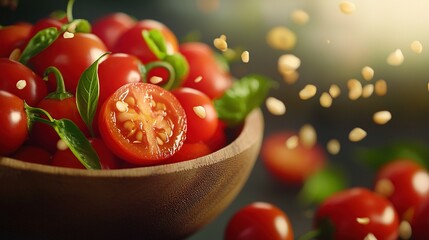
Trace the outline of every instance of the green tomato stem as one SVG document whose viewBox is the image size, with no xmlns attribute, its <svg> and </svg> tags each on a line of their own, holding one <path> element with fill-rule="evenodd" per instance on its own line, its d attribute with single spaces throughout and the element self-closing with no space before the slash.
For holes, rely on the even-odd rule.
<svg viewBox="0 0 429 240">
<path fill-rule="evenodd" d="M 73 97 L 73 94 L 67 92 L 65 86 L 63 77 L 59 69 L 53 66 L 49 66 L 45 71 L 43 76 L 43 80 L 47 81 L 48 79 L 48 75 L 52 72 L 55 76 L 57 85 L 56 90 L 56 91 L 49 94 L 46 98 L 52 99 L 56 99 L 61 101 L 68 98 Z"/>
<path fill-rule="evenodd" d="M 73 20 L 73 18 L 72 11 L 75 0 L 69 0 L 67 6 L 67 8 L 66 13 L 68 22 L 72 22 Z"/>
<path fill-rule="evenodd" d="M 167 70 L 169 74 L 169 78 L 168 80 L 162 87 L 167 90 L 171 90 L 172 86 L 174 85 L 175 77 L 175 72 L 171 64 L 168 63 L 163 61 L 155 61 L 147 64 L 140 70 L 143 70 L 141 74 L 142 74 L 144 82 L 147 82 L 147 74 L 153 69 L 159 67 L 163 68 Z"/>
<path fill-rule="evenodd" d="M 317 230 L 313 230 L 306 233 L 298 238 L 298 240 L 308 240 L 317 239 L 317 237 L 319 237 L 321 232 L 320 231 L 319 229 L 315 229 Z"/>
</svg>

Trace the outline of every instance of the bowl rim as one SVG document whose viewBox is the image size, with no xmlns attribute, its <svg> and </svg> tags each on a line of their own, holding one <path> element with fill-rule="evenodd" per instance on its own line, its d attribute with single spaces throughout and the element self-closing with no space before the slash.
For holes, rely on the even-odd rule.
<svg viewBox="0 0 429 240">
<path fill-rule="evenodd" d="M 45 165 L 34 163 L 26 162 L 8 157 L 0 157 L 0 167 L 3 167 L 18 170 L 35 172 L 47 174 L 58 175 L 80 176 L 87 177 L 135 177 L 152 176 L 173 173 L 199 168 L 217 163 L 232 157 L 242 152 L 250 147 L 258 141 L 258 136 L 262 138 L 263 132 L 263 115 L 261 109 L 258 108 L 251 111 L 244 121 L 242 130 L 238 136 L 230 143 L 226 146 L 208 155 L 193 159 L 175 163 L 171 163 L 151 166 L 145 166 L 132 168 L 120 169 L 91 170 L 83 169 L 77 169 Z"/>
</svg>

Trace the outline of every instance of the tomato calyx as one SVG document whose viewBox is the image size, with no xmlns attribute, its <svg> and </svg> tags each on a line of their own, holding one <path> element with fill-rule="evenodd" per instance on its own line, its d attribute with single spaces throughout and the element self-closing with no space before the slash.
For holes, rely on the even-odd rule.
<svg viewBox="0 0 429 240">
<path fill-rule="evenodd" d="M 61 100 L 60 101 L 74 96 L 70 93 L 66 91 L 65 87 L 64 80 L 61 73 L 58 68 L 57 68 L 53 66 L 49 66 L 45 71 L 43 76 L 43 80 L 47 81 L 48 79 L 48 75 L 52 73 L 53 75 L 54 73 L 57 85 L 55 92 L 48 94 L 45 98 Z"/>
<path fill-rule="evenodd" d="M 163 61 L 155 61 L 147 64 L 146 65 L 142 65 L 141 70 L 142 75 L 144 83 L 145 82 L 147 82 L 148 73 L 153 69 L 158 68 L 160 67 L 165 69 L 168 71 L 169 77 L 166 83 L 160 86 L 163 88 L 170 91 L 175 84 L 176 77 L 175 79 L 175 72 L 172 65 L 167 62 Z M 156 82 L 154 82 L 149 79 L 149 82 L 156 84 Z"/>
</svg>

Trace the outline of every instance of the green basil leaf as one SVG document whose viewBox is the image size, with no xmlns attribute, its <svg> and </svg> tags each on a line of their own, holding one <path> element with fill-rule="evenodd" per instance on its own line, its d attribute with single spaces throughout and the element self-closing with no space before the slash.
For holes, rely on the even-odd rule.
<svg viewBox="0 0 429 240">
<path fill-rule="evenodd" d="M 314 174 L 309 177 L 305 182 L 298 195 L 299 202 L 306 204 L 318 204 L 334 193 L 344 189 L 347 187 L 347 181 L 344 172 L 339 169 L 331 167 L 327 167 L 318 171 Z"/>
<path fill-rule="evenodd" d="M 22 53 L 19 59 L 19 63 L 20 62 L 23 64 L 27 64 L 28 61 L 33 57 L 45 49 L 49 46 L 57 39 L 60 34 L 60 33 L 55 27 L 51 27 L 42 30 L 38 32 L 35 36 L 33 36 Z"/>
<path fill-rule="evenodd" d="M 166 55 L 163 61 L 167 62 L 173 67 L 175 75 L 175 79 L 173 84 L 170 89 L 173 89 L 179 87 L 182 83 L 184 79 L 187 75 L 189 72 L 189 64 L 185 57 L 181 54 L 180 53 L 176 53 L 171 55 Z"/>
<path fill-rule="evenodd" d="M 153 29 L 151 30 L 144 30 L 142 31 L 142 35 L 146 43 L 151 51 L 158 59 L 162 60 L 166 57 L 167 53 L 167 46 L 164 37 L 159 29 Z"/>
<path fill-rule="evenodd" d="M 85 136 L 75 124 L 71 120 L 65 119 L 61 119 L 59 120 L 53 120 L 54 128 L 60 137 L 66 144 L 68 147 L 83 165 L 88 169 L 101 169 L 99 158 L 96 152 Z"/>
<path fill-rule="evenodd" d="M 110 53 L 106 53 L 101 56 L 83 72 L 79 80 L 77 87 L 75 96 L 76 98 L 76 103 L 79 113 L 92 135 L 94 134 L 92 124 L 96 111 L 98 103 L 99 95 L 99 89 L 98 66 L 99 62 L 102 57 Z"/>
<path fill-rule="evenodd" d="M 230 127 L 241 123 L 252 110 L 261 106 L 266 98 L 266 97 L 274 82 L 266 77 L 259 75 L 248 75 L 233 83 L 233 84 L 224 94 L 221 98 L 214 100 L 214 105 L 220 119 L 227 123 Z"/>
</svg>

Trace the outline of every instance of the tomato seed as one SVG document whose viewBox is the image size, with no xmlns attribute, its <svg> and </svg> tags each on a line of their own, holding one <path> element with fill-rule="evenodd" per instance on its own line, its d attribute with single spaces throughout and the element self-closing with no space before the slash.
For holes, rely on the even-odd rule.
<svg viewBox="0 0 429 240">
<path fill-rule="evenodd" d="M 387 91 L 387 82 L 385 80 L 381 79 L 379 80 L 377 80 L 375 84 L 375 91 L 376 95 L 381 96 L 382 96 L 386 95 Z"/>
<path fill-rule="evenodd" d="M 378 124 L 382 125 L 387 123 L 387 122 L 391 120 L 392 116 L 390 112 L 388 111 L 379 111 L 375 113 L 374 113 L 373 117 L 373 121 Z"/>
<path fill-rule="evenodd" d="M 197 77 L 196 77 L 194 81 L 196 83 L 202 82 L 201 81 L 203 78 L 201 75 Z"/>
<path fill-rule="evenodd" d="M 213 42 L 214 46 L 218 49 L 222 51 L 226 51 L 228 48 L 228 47 L 227 43 L 225 39 L 226 39 L 226 37 L 221 37 L 225 35 L 223 35 L 219 38 L 215 38 Z"/>
<path fill-rule="evenodd" d="M 368 233 L 365 237 L 364 240 L 377 240 L 377 239 L 372 233 Z"/>
<path fill-rule="evenodd" d="M 394 66 L 398 66 L 402 64 L 404 60 L 404 57 L 402 51 L 400 49 L 396 49 L 396 50 L 388 55 L 387 60 L 386 60 L 388 64 Z"/>
<path fill-rule="evenodd" d="M 349 140 L 353 142 L 357 142 L 363 140 L 367 135 L 366 131 L 361 128 L 357 128 L 359 127 L 352 129 L 349 134 Z"/>
<path fill-rule="evenodd" d="M 378 193 L 387 198 L 391 196 L 393 194 L 394 190 L 394 186 L 392 182 L 388 179 L 381 179 L 376 182 L 374 190 Z"/>
<path fill-rule="evenodd" d="M 352 14 L 356 9 L 356 7 L 354 3 L 348 1 L 344 1 L 339 4 L 340 11 L 345 14 Z"/>
<path fill-rule="evenodd" d="M 361 73 L 364 79 L 368 81 L 372 80 L 372 79 L 374 75 L 374 71 L 371 67 L 367 66 L 366 66 L 362 68 Z"/>
<path fill-rule="evenodd" d="M 367 85 L 363 86 L 362 93 L 362 97 L 364 98 L 368 98 L 373 94 L 374 90 L 374 85 L 372 84 L 365 84 Z"/>
<path fill-rule="evenodd" d="M 332 84 L 329 89 L 329 94 L 330 94 L 332 98 L 336 98 L 340 95 L 341 91 L 340 87 L 338 85 L 334 84 Z"/>
<path fill-rule="evenodd" d="M 162 78 L 158 76 L 152 76 L 149 81 L 151 81 L 149 82 L 153 84 L 157 84 L 161 82 L 162 82 L 163 78 Z"/>
<path fill-rule="evenodd" d="M 291 84 L 295 83 L 299 78 L 299 73 L 296 71 L 290 71 L 282 73 L 281 73 L 283 77 L 283 79 L 286 83 Z"/>
<path fill-rule="evenodd" d="M 299 97 L 303 100 L 307 100 L 313 97 L 314 97 L 317 92 L 317 88 L 316 86 L 311 84 L 307 84 L 299 93 Z"/>
<path fill-rule="evenodd" d="M 26 80 L 19 80 L 18 82 L 17 80 L 16 87 L 17 89 L 21 90 L 25 88 L 27 84 Z"/>
<path fill-rule="evenodd" d="M 400 239 L 410 239 L 412 235 L 412 230 L 411 226 L 409 222 L 405 220 L 402 220 L 399 226 L 399 233 Z"/>
<path fill-rule="evenodd" d="M 349 88 L 349 92 L 348 96 L 350 100 L 355 100 L 362 96 L 362 85 L 359 80 L 355 79 L 351 79 L 347 82 L 348 90 Z"/>
<path fill-rule="evenodd" d="M 58 150 L 63 151 L 68 149 L 68 147 L 66 143 L 61 139 L 60 138 L 57 142 L 56 146 Z"/>
<path fill-rule="evenodd" d="M 303 146 L 307 148 L 311 148 L 316 144 L 317 140 L 317 136 L 316 132 L 314 128 L 311 124 L 306 124 L 302 126 L 299 131 L 299 139 Z"/>
<path fill-rule="evenodd" d="M 290 137 L 286 140 L 285 145 L 288 149 L 295 149 L 299 144 L 299 140 L 298 136 L 295 135 Z"/>
<path fill-rule="evenodd" d="M 422 53 L 423 47 L 421 43 L 422 42 L 415 40 L 417 41 L 413 41 L 410 46 L 412 51 L 415 53 L 419 54 Z"/>
<path fill-rule="evenodd" d="M 361 217 L 363 218 L 358 217 L 357 219 L 356 217 L 356 220 L 359 224 L 366 225 L 370 223 L 370 219 L 367 217 Z"/>
<path fill-rule="evenodd" d="M 66 31 L 63 33 L 63 38 L 68 39 L 70 39 L 74 37 L 74 33 Z"/>
<path fill-rule="evenodd" d="M 249 62 L 249 57 L 250 59 L 249 52 L 247 51 L 243 51 L 241 55 L 242 62 L 247 63 Z"/>
<path fill-rule="evenodd" d="M 326 147 L 328 152 L 333 155 L 335 155 L 339 153 L 341 148 L 340 142 L 336 139 L 333 139 L 329 140 Z"/>
<path fill-rule="evenodd" d="M 321 94 L 319 101 L 320 101 L 320 105 L 323 107 L 328 108 L 332 105 L 332 97 L 328 94 L 330 93 L 325 92 Z"/>
<path fill-rule="evenodd" d="M 206 111 L 204 107 L 202 106 L 194 106 L 193 109 L 194 112 L 199 118 L 204 119 L 206 116 Z"/>
<path fill-rule="evenodd" d="M 278 60 L 278 68 L 279 72 L 283 74 L 286 73 L 293 71 L 295 71 L 300 67 L 301 61 L 299 58 L 292 54 L 285 54 L 281 56 L 280 56 Z"/>
<path fill-rule="evenodd" d="M 125 102 L 121 101 L 117 101 L 116 104 L 116 109 L 120 112 L 127 112 L 128 110 L 128 104 Z"/>
<path fill-rule="evenodd" d="M 294 48 L 296 44 L 296 36 L 294 32 L 287 28 L 285 27 L 279 26 L 273 28 L 267 33 L 266 40 L 269 46 L 274 49 L 281 50 L 290 50 Z"/>
<path fill-rule="evenodd" d="M 268 97 L 266 100 L 266 106 L 269 112 L 274 115 L 279 116 L 285 114 L 286 110 L 286 107 L 284 103 L 280 100 L 276 98 L 272 97 Z"/>
<path fill-rule="evenodd" d="M 310 18 L 309 14 L 305 11 L 300 9 L 297 9 L 292 12 L 291 17 L 292 21 L 297 24 L 302 25 L 306 24 L 309 20 Z"/>
</svg>

